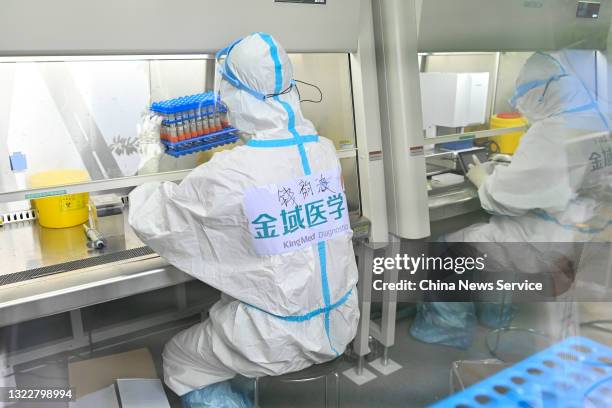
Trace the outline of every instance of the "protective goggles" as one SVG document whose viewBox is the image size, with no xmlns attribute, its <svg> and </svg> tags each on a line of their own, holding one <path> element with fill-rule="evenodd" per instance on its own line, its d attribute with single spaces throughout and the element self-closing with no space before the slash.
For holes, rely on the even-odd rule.
<svg viewBox="0 0 612 408">
<path fill-rule="evenodd" d="M 541 103 L 546 94 L 549 87 L 552 82 L 560 80 L 561 78 L 568 77 L 568 74 L 559 74 L 550 77 L 546 80 L 536 80 L 525 83 L 518 87 L 515 92 L 510 102 L 513 107 L 516 107 L 517 100 L 532 90 L 540 87 L 544 87 L 543 92 L 539 99 Z"/>
</svg>

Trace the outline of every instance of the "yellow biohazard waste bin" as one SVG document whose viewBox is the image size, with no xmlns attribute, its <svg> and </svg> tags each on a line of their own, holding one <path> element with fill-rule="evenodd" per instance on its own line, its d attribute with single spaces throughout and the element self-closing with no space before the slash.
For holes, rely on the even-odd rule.
<svg viewBox="0 0 612 408">
<path fill-rule="evenodd" d="M 63 228 L 70 227 L 85 223 L 88 219 L 88 209 L 89 193 L 65 194 L 61 195 L 61 189 L 54 193 L 58 195 L 48 197 L 32 199 L 32 203 L 38 214 L 39 225 L 48 228 Z M 42 172 L 31 175 L 28 179 L 28 184 L 30 188 L 43 188 L 76 183 L 85 182 L 90 180 L 88 173 L 83 170 L 55 170 Z"/>
<path fill-rule="evenodd" d="M 526 120 L 519 112 L 512 112 L 508 113 L 500 113 L 492 116 L 490 124 L 491 129 L 507 128 L 518 127 L 528 125 Z M 505 154 L 513 154 L 518 146 L 520 139 L 525 132 L 523 131 L 519 131 L 489 138 L 499 146 L 499 152 Z"/>
</svg>

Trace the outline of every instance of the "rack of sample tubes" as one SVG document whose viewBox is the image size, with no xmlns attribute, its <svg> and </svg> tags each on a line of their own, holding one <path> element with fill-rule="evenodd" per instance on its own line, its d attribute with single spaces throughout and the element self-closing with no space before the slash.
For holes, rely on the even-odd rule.
<svg viewBox="0 0 612 408">
<path fill-rule="evenodd" d="M 166 147 L 166 153 L 174 157 L 206 150 L 235 142 L 239 139 L 235 129 L 229 126 L 227 115 L 227 108 L 215 97 L 213 91 L 152 103 L 150 110 L 163 117 L 160 132 L 161 141 Z"/>
</svg>

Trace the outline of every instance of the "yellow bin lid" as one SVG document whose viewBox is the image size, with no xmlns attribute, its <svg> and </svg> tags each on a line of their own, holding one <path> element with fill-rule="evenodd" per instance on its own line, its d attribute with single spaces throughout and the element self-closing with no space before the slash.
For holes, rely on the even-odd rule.
<svg viewBox="0 0 612 408">
<path fill-rule="evenodd" d="M 516 127 L 523 126 L 527 124 L 527 120 L 518 112 L 507 112 L 505 113 L 500 113 L 492 116 L 491 121 L 491 127 L 495 128 Z"/>
<path fill-rule="evenodd" d="M 63 169 L 61 170 L 51 170 L 37 173 L 28 177 L 28 184 L 30 188 L 42 188 L 55 186 L 59 185 L 79 183 L 89 181 L 90 179 L 88 172 L 84 170 L 72 169 Z"/>
<path fill-rule="evenodd" d="M 78 193 L 76 194 L 70 194 L 33 199 L 32 202 L 38 213 L 38 222 L 42 227 L 51 228 L 64 228 L 82 224 L 87 221 L 89 214 L 88 205 L 89 193 Z M 47 188 L 56 186 L 73 184 L 88 181 L 90 178 L 87 172 L 83 170 L 71 169 L 45 171 L 31 175 L 28 179 L 28 184 L 30 188 Z"/>
</svg>

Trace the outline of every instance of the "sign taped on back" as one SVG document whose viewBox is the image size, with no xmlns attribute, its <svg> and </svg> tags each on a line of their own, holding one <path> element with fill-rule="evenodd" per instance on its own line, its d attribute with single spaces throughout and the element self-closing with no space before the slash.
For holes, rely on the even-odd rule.
<svg viewBox="0 0 612 408">
<path fill-rule="evenodd" d="M 278 183 L 252 188 L 245 191 L 244 205 L 252 238 L 256 252 L 260 255 L 273 255 L 296 251 L 307 247 L 351 232 L 346 199 L 342 186 L 340 167 L 327 171 L 319 172 Z"/>
<path fill-rule="evenodd" d="M 570 172 L 570 181 L 572 185 L 582 188 L 591 188 L 597 186 L 602 187 L 608 183 L 612 174 L 612 135 L 608 132 L 595 132 L 590 134 L 578 136 L 567 141 L 565 147 L 569 170 L 575 170 Z"/>
</svg>

